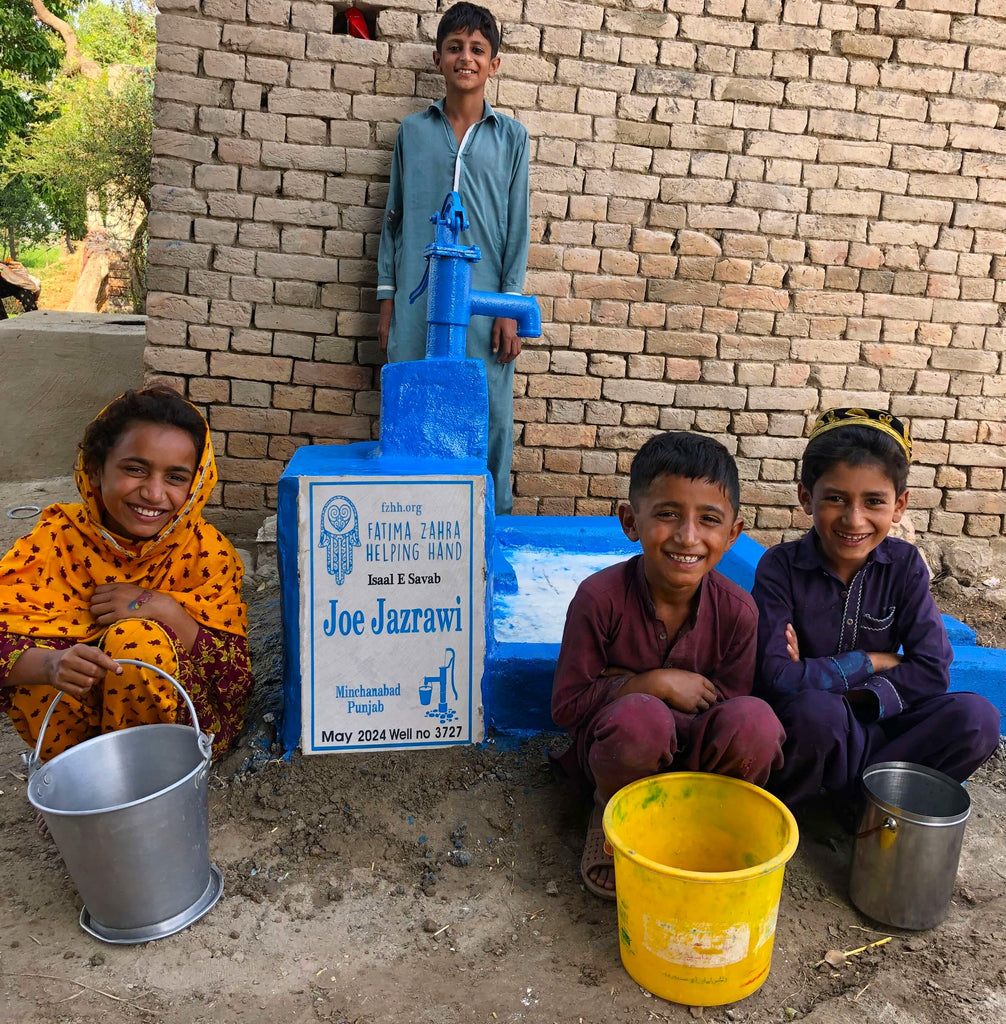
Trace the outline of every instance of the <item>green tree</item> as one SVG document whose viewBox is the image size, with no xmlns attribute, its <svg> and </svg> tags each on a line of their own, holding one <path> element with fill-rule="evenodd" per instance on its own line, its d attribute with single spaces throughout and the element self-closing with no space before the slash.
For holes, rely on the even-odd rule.
<svg viewBox="0 0 1006 1024">
<path fill-rule="evenodd" d="M 154 30 L 152 0 L 67 0 L 45 4 L 40 0 L 14 0 L 29 5 L 46 24 L 49 41 L 62 37 L 65 48 L 61 74 L 51 73 L 45 94 L 35 101 L 35 118 L 30 130 L 7 145 L 8 179 L 17 178 L 24 190 L 32 191 L 45 213 L 69 235 L 83 234 L 88 194 L 97 198 L 104 210 L 111 205 L 128 211 L 142 208 L 143 217 L 129 249 L 135 303 L 143 305 L 142 271 L 146 246 L 146 214 L 150 204 L 149 181 L 151 155 Z M 4 170 L 0 165 L 0 190 L 4 185 Z M 67 14 L 71 21 L 63 21 L 59 14 Z"/>
<path fill-rule="evenodd" d="M 36 20 L 30 0 L 6 0 L 0 7 L 0 146 L 10 134 L 25 135 L 37 118 L 37 102 L 47 94 L 48 86 L 59 72 L 62 60 L 62 50 L 56 37 Z M 68 15 L 73 6 L 79 6 L 80 0 L 51 0 L 51 7 L 56 15 Z"/>
<path fill-rule="evenodd" d="M 55 111 L 46 105 L 50 85 L 59 73 L 63 52 L 56 36 L 37 21 L 30 0 L 6 0 L 0 6 L 0 225 L 4 250 L 16 257 L 19 239 L 37 240 L 52 232 L 52 217 L 47 209 L 39 183 L 16 168 L 14 157 L 35 128 L 55 115 Z M 68 16 L 81 0 L 52 0 L 50 7 L 57 16 Z"/>
<path fill-rule="evenodd" d="M 140 205 L 149 210 L 151 152 L 153 75 L 146 68 L 131 68 L 116 76 L 118 80 L 111 89 L 107 72 L 97 79 L 75 79 L 64 82 L 58 92 L 60 108 L 58 116 L 37 128 L 19 160 L 20 169 L 39 178 L 58 182 L 71 168 L 74 181 L 106 202 L 127 206 Z"/>
<path fill-rule="evenodd" d="M 121 64 L 153 67 L 155 52 L 155 26 L 153 14 L 153 0 L 87 0 L 73 19 L 81 51 L 104 67 Z"/>
</svg>

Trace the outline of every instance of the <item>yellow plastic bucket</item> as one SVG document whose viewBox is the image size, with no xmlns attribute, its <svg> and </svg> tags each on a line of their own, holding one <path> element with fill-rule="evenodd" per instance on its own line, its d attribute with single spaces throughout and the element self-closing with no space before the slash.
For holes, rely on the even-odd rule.
<svg viewBox="0 0 1006 1024">
<path fill-rule="evenodd" d="M 628 974 L 645 989 L 662 998 L 687 1005 L 714 1006 L 738 1001 L 756 991 L 768 976 L 784 869 L 798 845 L 798 827 L 790 811 L 772 795 L 749 783 L 719 775 L 700 773 L 672 773 L 645 778 L 620 789 L 608 802 L 603 819 L 604 831 L 613 849 L 621 960 Z"/>
</svg>

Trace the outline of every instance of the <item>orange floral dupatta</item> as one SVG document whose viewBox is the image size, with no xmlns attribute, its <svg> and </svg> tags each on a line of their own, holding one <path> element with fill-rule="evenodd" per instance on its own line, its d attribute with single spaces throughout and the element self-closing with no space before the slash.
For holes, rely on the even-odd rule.
<svg viewBox="0 0 1006 1024">
<path fill-rule="evenodd" d="M 137 544 L 116 536 L 102 525 L 103 508 L 99 493 L 83 470 L 82 454 L 78 454 L 74 477 L 83 502 L 47 506 L 32 533 L 16 542 L 0 562 L 0 632 L 36 638 L 60 637 L 85 642 L 103 634 L 105 627 L 95 622 L 90 612 L 91 593 L 98 584 L 126 582 L 172 595 L 196 622 L 209 628 L 243 636 L 247 633 L 246 608 L 239 595 L 243 568 L 231 543 L 200 516 L 218 478 L 208 432 L 187 501 L 158 536 Z"/>
</svg>

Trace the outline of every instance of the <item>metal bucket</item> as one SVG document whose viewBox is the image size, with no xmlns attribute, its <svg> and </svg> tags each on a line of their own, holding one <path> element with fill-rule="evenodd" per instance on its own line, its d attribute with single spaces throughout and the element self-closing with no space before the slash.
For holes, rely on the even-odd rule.
<svg viewBox="0 0 1006 1024">
<path fill-rule="evenodd" d="M 850 881 L 850 899 L 862 912 L 881 923 L 907 929 L 928 929 L 945 919 L 954 888 L 965 825 L 970 812 L 970 797 L 962 785 L 939 771 L 907 762 L 883 762 L 868 767 L 862 776 L 867 802 L 855 843 Z"/>
<path fill-rule="evenodd" d="M 61 694 L 54 699 L 42 724 L 35 750 L 28 757 L 28 799 L 41 813 L 84 904 L 79 921 L 84 930 L 103 941 L 124 944 L 144 942 L 174 934 L 197 920 L 215 904 L 222 892 L 222 874 L 209 860 L 207 779 L 211 757 L 212 736 L 201 733 L 192 700 L 177 681 L 157 667 L 129 658 L 119 661 L 150 669 L 173 684 L 185 700 L 193 726 L 166 723 L 138 726 L 87 739 L 43 764 L 39 761 L 46 727 Z"/>
</svg>

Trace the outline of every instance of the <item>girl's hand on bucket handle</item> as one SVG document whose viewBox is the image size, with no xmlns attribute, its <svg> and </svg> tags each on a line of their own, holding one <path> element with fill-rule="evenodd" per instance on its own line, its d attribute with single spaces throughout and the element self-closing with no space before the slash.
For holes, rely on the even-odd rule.
<svg viewBox="0 0 1006 1024">
<path fill-rule="evenodd" d="M 84 644 L 77 644 L 67 650 L 47 652 L 45 682 L 73 697 L 80 699 L 86 695 L 94 684 L 103 680 L 108 671 L 121 675 L 122 667 L 99 648 Z"/>
</svg>

